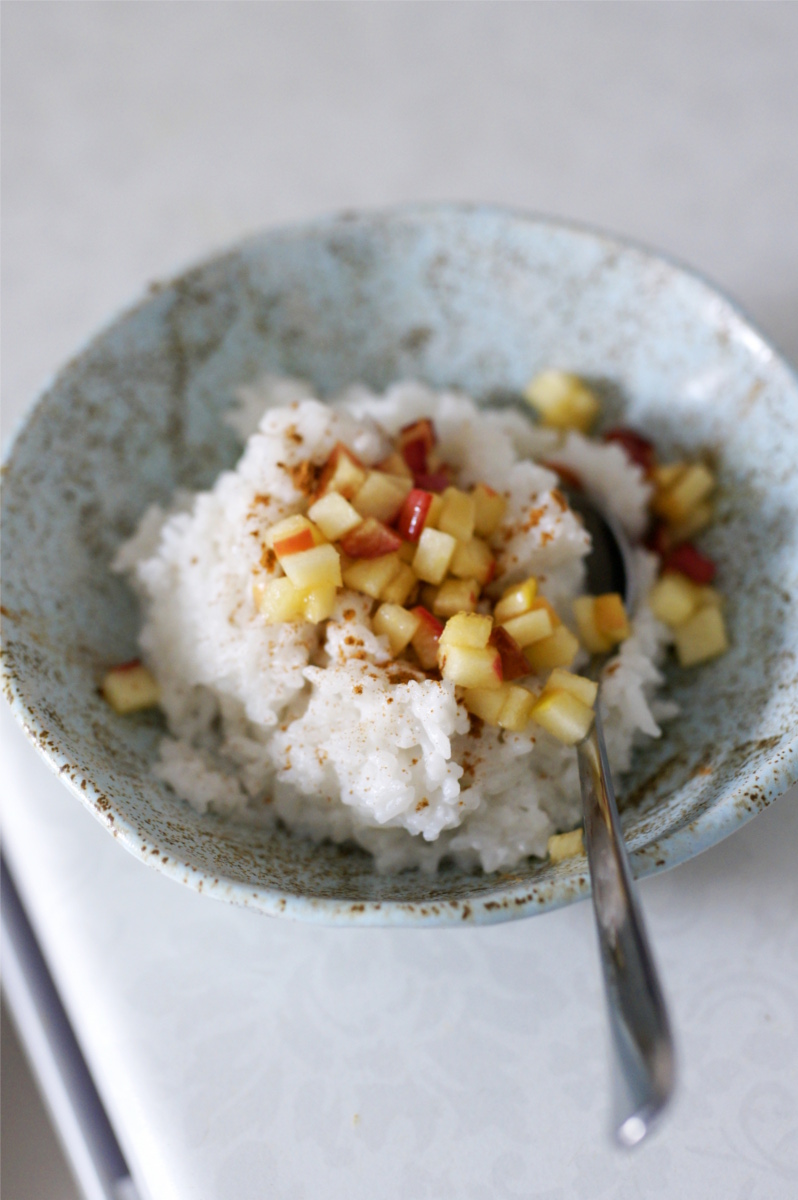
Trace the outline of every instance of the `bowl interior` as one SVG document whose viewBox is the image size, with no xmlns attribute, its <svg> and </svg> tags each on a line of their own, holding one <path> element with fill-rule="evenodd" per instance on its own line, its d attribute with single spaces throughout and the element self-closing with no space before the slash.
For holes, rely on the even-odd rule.
<svg viewBox="0 0 798 1200">
<path fill-rule="evenodd" d="M 135 656 L 139 614 L 128 588 L 107 569 L 116 548 L 151 503 L 168 499 L 175 487 L 204 488 L 241 450 L 222 418 L 238 387 L 265 371 L 308 378 L 324 396 L 357 379 L 379 389 L 406 376 L 463 389 L 492 404 L 545 365 L 564 366 L 592 379 L 603 394 L 608 424 L 622 419 L 650 432 L 665 454 L 709 452 L 719 472 L 718 518 L 705 543 L 721 565 L 732 647 L 725 657 L 693 673 L 673 671 L 670 687 L 683 712 L 660 740 L 647 745 L 618 787 L 637 874 L 681 861 L 721 838 L 791 784 L 796 776 L 798 536 L 798 384 L 787 366 L 730 303 L 699 278 L 657 256 L 596 233 L 495 210 L 445 207 L 336 218 L 258 236 L 164 285 L 100 335 L 60 373 L 21 430 L 5 465 L 2 555 L 5 689 L 26 730 L 67 783 L 123 843 L 146 861 L 210 894 L 308 919 L 386 922 L 492 920 L 543 910 L 582 895 L 588 886 L 584 865 L 531 863 L 512 872 L 489 876 L 446 867 L 434 880 L 415 873 L 379 877 L 366 854 L 196 814 L 149 773 L 163 727 L 158 716 L 116 717 L 96 692 L 106 667 Z"/>
</svg>

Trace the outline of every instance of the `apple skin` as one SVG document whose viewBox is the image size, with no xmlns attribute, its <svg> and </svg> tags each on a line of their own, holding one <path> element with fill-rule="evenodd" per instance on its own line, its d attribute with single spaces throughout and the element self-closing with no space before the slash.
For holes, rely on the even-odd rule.
<svg viewBox="0 0 798 1200">
<path fill-rule="evenodd" d="M 363 522 L 344 536 L 340 542 L 341 549 L 349 558 L 377 558 L 399 550 L 402 544 L 401 536 L 374 518 L 366 518 Z"/>
<path fill-rule="evenodd" d="M 278 559 L 314 548 L 316 543 L 311 530 L 306 528 L 286 538 L 274 542 L 273 547 L 274 552 Z"/>
<path fill-rule="evenodd" d="M 520 646 L 501 626 L 495 626 L 492 631 L 489 641 L 499 652 L 504 681 L 509 681 L 530 674 L 530 666 Z"/>
<path fill-rule="evenodd" d="M 414 487 L 409 493 L 405 500 L 397 521 L 397 529 L 402 538 L 410 542 L 417 542 L 423 530 L 433 499 L 432 492 Z"/>
<path fill-rule="evenodd" d="M 699 551 L 692 543 L 686 542 L 674 548 L 667 553 L 663 562 L 663 571 L 677 571 L 684 575 L 694 583 L 704 586 L 712 583 L 715 578 L 717 571 L 715 563 Z"/>
<path fill-rule="evenodd" d="M 620 445 L 625 451 L 630 460 L 641 467 L 647 476 L 652 473 L 656 464 L 656 455 L 653 443 L 633 429 L 621 426 L 606 431 L 604 435 L 604 441 L 609 443 L 614 442 Z"/>
</svg>

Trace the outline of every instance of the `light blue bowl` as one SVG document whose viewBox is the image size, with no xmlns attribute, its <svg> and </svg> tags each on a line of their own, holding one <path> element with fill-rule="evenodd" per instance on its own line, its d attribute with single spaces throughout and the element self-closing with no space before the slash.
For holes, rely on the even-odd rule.
<svg viewBox="0 0 798 1200">
<path fill-rule="evenodd" d="M 135 656 L 139 615 L 128 588 L 107 569 L 115 550 L 150 503 L 167 500 L 175 487 L 204 488 L 237 458 L 238 448 L 222 419 L 236 388 L 265 370 L 307 377 L 326 395 L 357 379 L 379 388 L 405 376 L 463 388 L 487 403 L 546 365 L 565 367 L 600 382 L 608 422 L 627 421 L 649 432 L 667 456 L 710 453 L 720 474 L 719 519 L 705 539 L 727 597 L 731 651 L 694 673 L 673 671 L 671 691 L 684 710 L 662 739 L 646 747 L 621 787 L 634 871 L 640 876 L 684 861 L 733 831 L 796 781 L 798 689 L 798 382 L 784 361 L 729 301 L 696 275 L 650 252 L 592 231 L 490 208 L 444 206 L 345 216 L 261 234 L 156 289 L 66 366 L 29 416 L 7 458 L 2 540 L 4 689 L 28 735 L 73 792 L 128 850 L 172 877 L 217 898 L 308 920 L 414 925 L 496 921 L 543 911 L 587 894 L 584 860 L 553 865 L 533 861 L 512 872 L 488 875 L 446 868 L 433 881 L 416 873 L 379 877 L 360 851 L 310 844 L 281 830 L 271 833 L 195 813 L 150 774 L 162 726 L 158 716 L 116 717 L 96 691 L 106 667 Z"/>
</svg>

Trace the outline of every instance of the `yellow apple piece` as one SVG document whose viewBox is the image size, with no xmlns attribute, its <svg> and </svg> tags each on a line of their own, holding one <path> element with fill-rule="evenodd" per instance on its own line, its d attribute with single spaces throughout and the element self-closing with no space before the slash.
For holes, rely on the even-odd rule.
<svg viewBox="0 0 798 1200">
<path fill-rule="evenodd" d="M 160 698 L 160 690 L 157 681 L 148 668 L 137 660 L 111 669 L 104 677 L 101 688 L 103 696 L 117 714 L 124 715 L 156 706 Z"/>
<path fill-rule="evenodd" d="M 653 511 L 671 524 L 682 523 L 696 507 L 705 500 L 715 486 L 714 474 L 701 462 L 689 464 L 672 485 L 656 493 L 652 505 Z"/>
<path fill-rule="evenodd" d="M 648 595 L 648 604 L 654 616 L 672 629 L 677 628 L 691 617 L 698 606 L 697 588 L 687 577 L 677 572 L 666 572 L 653 586 Z"/>
<path fill-rule="evenodd" d="M 505 689 L 505 684 L 498 688 L 468 688 L 463 692 L 462 700 L 467 710 L 491 726 L 498 726 L 500 714 L 506 700 Z"/>
<path fill-rule="evenodd" d="M 303 593 L 286 577 L 282 576 L 262 584 L 258 583 L 254 585 L 253 592 L 256 606 L 261 614 L 270 625 L 304 619 Z"/>
<path fill-rule="evenodd" d="M 440 645 L 456 645 L 474 648 L 484 648 L 488 646 L 493 626 L 492 616 L 475 613 L 460 613 L 449 618 L 441 635 Z"/>
<path fill-rule="evenodd" d="M 438 651 L 438 663 L 443 678 L 463 687 L 470 688 L 499 688 L 502 683 L 501 659 L 498 650 L 490 646 L 482 648 L 467 645 L 446 643 L 441 638 Z"/>
<path fill-rule="evenodd" d="M 320 529 L 303 514 L 295 514 L 280 521 L 266 531 L 264 538 L 266 545 L 273 550 L 279 559 L 308 550 L 315 546 L 323 543 L 325 539 Z"/>
<path fill-rule="evenodd" d="M 420 536 L 412 567 L 417 577 L 426 582 L 434 584 L 441 584 L 448 571 L 457 547 L 456 539 L 444 532 L 425 525 Z"/>
<path fill-rule="evenodd" d="M 493 578 L 496 568 L 496 564 L 492 553 L 488 545 L 481 539 L 474 537 L 467 541 L 457 541 L 455 549 L 448 568 L 453 576 L 460 578 L 473 578 L 479 583 L 481 587 L 485 587 Z"/>
<path fill-rule="evenodd" d="M 594 713 L 592 708 L 584 704 L 569 691 L 561 690 L 550 690 L 543 693 L 532 709 L 532 719 L 566 745 L 574 745 L 586 738 L 594 719 Z"/>
<path fill-rule="evenodd" d="M 503 519 L 507 506 L 507 499 L 486 485 L 479 482 L 473 490 L 473 495 L 475 507 L 475 519 L 474 532 L 482 538 L 486 538 L 493 534 Z"/>
<path fill-rule="evenodd" d="M 532 644 L 524 648 L 524 653 L 533 671 L 551 670 L 557 667 L 569 667 L 573 661 L 579 649 L 579 640 L 563 625 L 558 625 L 550 636 Z"/>
<path fill-rule="evenodd" d="M 612 648 L 613 644 L 612 639 L 601 632 L 597 627 L 594 601 L 595 597 L 590 596 L 581 596 L 574 600 L 572 608 L 582 644 L 589 653 L 594 654 L 608 653 Z"/>
<path fill-rule="evenodd" d="M 393 521 L 401 509 L 405 499 L 412 487 L 412 480 L 403 477 L 388 475 L 378 470 L 369 470 L 365 481 L 352 499 L 352 505 L 363 518 L 370 517 L 389 524 Z"/>
<path fill-rule="evenodd" d="M 469 541 L 474 534 L 475 522 L 475 497 L 454 487 L 450 487 L 445 489 L 442 495 L 442 507 L 437 522 L 437 529 L 449 534 L 459 541 Z"/>
<path fill-rule="evenodd" d="M 697 504 L 687 515 L 683 520 L 669 524 L 668 529 L 668 536 L 672 545 L 677 545 L 690 540 L 709 525 L 712 521 L 714 516 L 714 510 L 711 502 L 705 501 Z"/>
<path fill-rule="evenodd" d="M 449 578 L 445 580 L 437 590 L 432 602 L 432 611 L 437 616 L 451 617 L 461 612 L 466 613 L 473 613 L 476 609 L 480 591 L 479 586 L 475 580 L 461 580 Z"/>
<path fill-rule="evenodd" d="M 498 725 L 509 732 L 522 732 L 526 727 L 531 719 L 533 710 L 538 699 L 537 695 L 522 686 L 506 682 L 503 686 L 505 698 L 498 717 Z"/>
<path fill-rule="evenodd" d="M 555 690 L 560 690 L 569 692 L 582 703 L 589 707 L 594 707 L 599 685 L 594 681 L 560 668 L 555 668 L 552 672 L 543 689 L 544 693 Z"/>
<path fill-rule="evenodd" d="M 525 388 L 523 394 L 528 404 L 538 412 L 542 424 L 559 429 L 572 429 L 584 433 L 589 431 L 598 415 L 600 406 L 597 397 L 577 375 L 557 370 L 546 370 L 535 376 Z"/>
<path fill-rule="evenodd" d="M 542 607 L 501 622 L 502 626 L 513 639 L 523 648 L 550 636 L 553 632 L 552 622 L 548 612 Z"/>
<path fill-rule="evenodd" d="M 392 654 L 397 655 L 406 648 L 420 627 L 420 620 L 419 616 L 398 605 L 384 602 L 377 610 L 372 619 L 372 627 L 375 634 L 387 636 Z"/>
<path fill-rule="evenodd" d="M 627 639 L 631 634 L 631 628 L 621 595 L 617 593 L 607 593 L 594 597 L 594 618 L 597 629 L 600 635 L 610 639 L 613 644 L 617 644 Z"/>
<path fill-rule="evenodd" d="M 411 567 L 400 560 L 397 572 L 382 589 L 379 598 L 390 603 L 405 606 L 413 595 L 418 583 L 417 579 Z"/>
<path fill-rule="evenodd" d="M 537 587 L 537 581 L 533 576 L 522 582 L 512 585 L 505 590 L 494 609 L 494 617 L 499 624 L 513 617 L 518 616 L 531 610 L 536 599 Z"/>
<path fill-rule="evenodd" d="M 439 494 L 433 492 L 432 500 L 427 515 L 425 523 L 425 528 L 438 528 L 438 523 L 443 507 L 443 497 Z"/>
<path fill-rule="evenodd" d="M 676 653 L 681 666 L 689 667 L 721 655 L 729 648 L 722 612 L 718 607 L 708 605 L 699 610 L 685 622 L 679 625 L 674 632 Z"/>
<path fill-rule="evenodd" d="M 337 587 L 342 585 L 342 577 L 339 553 L 333 545 L 326 543 L 308 550 L 288 555 L 280 559 L 281 563 L 286 575 L 297 588 L 304 590 L 323 585 Z"/>
<path fill-rule="evenodd" d="M 579 828 L 566 833 L 555 834 L 549 837 L 547 847 L 549 858 L 553 864 L 585 853 L 583 835 L 583 830 Z"/>
<path fill-rule="evenodd" d="M 402 565 L 397 553 L 393 552 L 382 556 L 366 559 L 356 559 L 345 566 L 342 573 L 344 586 L 376 599 L 380 599 L 384 590 L 397 574 Z"/>
<path fill-rule="evenodd" d="M 338 492 L 330 491 L 314 503 L 308 511 L 308 516 L 312 522 L 316 524 L 328 541 L 336 541 L 361 523 L 362 518 L 358 511 Z"/>
</svg>

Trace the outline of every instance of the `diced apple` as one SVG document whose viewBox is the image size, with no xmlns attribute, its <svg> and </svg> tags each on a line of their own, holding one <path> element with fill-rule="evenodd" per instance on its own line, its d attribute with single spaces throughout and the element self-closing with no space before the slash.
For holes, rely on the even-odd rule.
<svg viewBox="0 0 798 1200">
<path fill-rule="evenodd" d="M 612 639 L 600 631 L 597 625 L 594 601 L 594 596 L 581 596 L 574 600 L 572 607 L 581 641 L 586 650 L 592 654 L 600 654 L 609 652 L 613 644 Z"/>
<path fill-rule="evenodd" d="M 677 571 L 698 585 L 702 586 L 711 584 L 716 574 L 716 567 L 714 562 L 690 543 L 684 543 L 677 546 L 666 555 L 662 565 L 663 572 Z"/>
<path fill-rule="evenodd" d="M 412 564 L 417 548 L 415 544 L 409 541 L 403 541 L 397 552 L 402 562 L 408 565 Z"/>
<path fill-rule="evenodd" d="M 254 584 L 253 591 L 256 606 L 269 625 L 304 619 L 303 593 L 287 577 L 283 576 L 260 584 Z"/>
<path fill-rule="evenodd" d="M 279 558 L 302 552 L 322 543 L 325 539 L 319 528 L 303 514 L 295 514 L 284 519 L 267 530 L 263 539 Z"/>
<path fill-rule="evenodd" d="M 681 625 L 691 617 L 697 608 L 696 587 L 684 576 L 675 572 L 668 572 L 655 583 L 648 594 L 648 604 L 654 616 L 668 626 L 674 629 Z"/>
<path fill-rule="evenodd" d="M 287 576 L 296 587 L 303 590 L 326 585 L 337 587 L 342 585 L 341 565 L 338 550 L 332 545 L 327 543 L 308 550 L 282 557 L 280 561 Z"/>
<path fill-rule="evenodd" d="M 315 624 L 330 618 L 336 606 L 338 592 L 336 586 L 328 584 L 313 587 L 302 593 L 302 604 L 304 619 Z"/>
<path fill-rule="evenodd" d="M 376 599 L 381 599 L 386 588 L 399 572 L 402 565 L 396 553 L 390 553 L 379 557 L 358 559 L 345 565 L 342 573 L 344 586 Z"/>
<path fill-rule="evenodd" d="M 494 626 L 488 643 L 499 650 L 502 663 L 503 680 L 508 681 L 528 675 L 530 669 L 522 648 L 508 632 L 501 626 Z"/>
<path fill-rule="evenodd" d="M 703 503 L 715 486 L 715 478 L 706 466 L 701 462 L 690 464 L 671 486 L 657 492 L 652 503 L 653 512 L 667 520 L 670 524 L 682 522 L 698 504 Z"/>
<path fill-rule="evenodd" d="M 729 647 L 722 613 L 720 609 L 710 604 L 700 609 L 685 622 L 679 625 L 674 632 L 676 652 L 680 665 L 684 667 L 692 666 L 723 654 Z"/>
<path fill-rule="evenodd" d="M 531 669 L 535 671 L 551 670 L 556 667 L 569 667 L 573 661 L 579 649 L 579 640 L 563 625 L 558 625 L 550 636 L 532 644 L 524 648 L 524 652 Z"/>
<path fill-rule="evenodd" d="M 438 528 L 438 523 L 443 505 L 442 495 L 431 492 L 432 500 L 425 524 L 429 528 Z"/>
<path fill-rule="evenodd" d="M 599 413 L 599 403 L 595 395 L 578 376 L 558 370 L 545 370 L 529 382 L 523 393 L 527 403 L 537 411 L 544 425 L 562 429 L 573 429 L 587 434 Z"/>
<path fill-rule="evenodd" d="M 460 580 L 449 578 L 444 581 L 438 589 L 432 604 L 432 611 L 436 616 L 451 617 L 461 612 L 468 613 L 473 613 L 476 609 L 480 591 L 479 586 L 475 580 Z"/>
<path fill-rule="evenodd" d="M 582 703 L 589 707 L 594 707 L 599 685 L 595 681 L 556 667 L 552 672 L 544 687 L 544 692 L 555 690 L 560 690 L 569 692 L 573 695 Z"/>
<path fill-rule="evenodd" d="M 368 517 L 340 540 L 341 548 L 347 556 L 357 559 L 372 559 L 381 557 L 399 550 L 402 544 L 402 539 L 398 534 L 373 517 Z"/>
<path fill-rule="evenodd" d="M 349 451 L 343 443 L 338 442 L 334 447 L 322 471 L 316 491 L 316 496 L 319 497 L 331 491 L 338 492 L 349 500 L 355 495 L 366 479 L 366 471 L 359 459 Z"/>
<path fill-rule="evenodd" d="M 419 626 L 411 641 L 420 663 L 426 671 L 437 667 L 439 641 L 444 628 L 441 622 L 430 612 L 422 606 L 416 606 L 410 611 L 419 617 Z"/>
<path fill-rule="evenodd" d="M 421 534 L 412 566 L 416 575 L 425 582 L 440 584 L 448 571 L 457 547 L 457 542 L 452 536 L 438 530 L 425 527 Z M 465 577 L 477 577 L 474 572 L 468 572 Z"/>
<path fill-rule="evenodd" d="M 533 576 L 520 583 L 511 586 L 506 589 L 494 608 L 494 618 L 501 623 L 531 610 L 536 598 L 537 588 L 537 581 Z"/>
<path fill-rule="evenodd" d="M 459 613 L 449 618 L 441 637 L 441 644 L 446 645 L 457 645 L 472 648 L 484 648 L 488 646 L 493 626 L 492 616 L 476 613 Z"/>
<path fill-rule="evenodd" d="M 539 608 L 501 622 L 503 627 L 519 646 L 525 647 L 550 636 L 553 632 L 553 626 L 548 612 L 544 608 Z"/>
<path fill-rule="evenodd" d="M 420 619 L 417 613 L 413 613 L 402 607 L 391 603 L 383 603 L 373 616 L 372 623 L 373 631 L 378 635 L 385 635 L 388 639 L 392 654 L 397 655 L 407 647 L 418 630 L 420 623 Z"/>
<path fill-rule="evenodd" d="M 468 688 L 463 692 L 462 700 L 467 710 L 491 726 L 498 726 L 500 714 L 506 699 L 504 686 L 497 688 Z"/>
<path fill-rule="evenodd" d="M 537 701 L 537 696 L 526 688 L 513 684 L 505 684 L 503 689 L 505 693 L 504 703 L 498 717 L 498 725 L 509 732 L 522 732 L 528 724 Z"/>
<path fill-rule="evenodd" d="M 475 537 L 466 542 L 458 541 L 449 566 L 450 573 L 459 578 L 475 578 L 481 587 L 485 587 L 494 577 L 496 568 L 496 562 L 488 545 L 481 539 Z"/>
<path fill-rule="evenodd" d="M 155 677 L 140 661 L 135 660 L 111 669 L 104 677 L 101 690 L 104 697 L 117 714 L 124 715 L 156 706 L 160 699 L 160 689 Z"/>
<path fill-rule="evenodd" d="M 724 596 L 715 588 L 711 586 L 699 586 L 694 588 L 697 608 L 701 608 L 708 605 L 720 608 L 724 606 L 725 600 Z"/>
<path fill-rule="evenodd" d="M 447 487 L 442 496 L 442 507 L 438 521 L 438 529 L 449 534 L 459 541 L 464 542 L 469 541 L 474 534 L 475 520 L 475 501 L 473 496 L 454 487 Z"/>
<path fill-rule="evenodd" d="M 398 476 L 412 480 L 412 472 L 401 454 L 397 451 L 394 451 L 378 464 L 376 468 L 390 475 Z"/>
<path fill-rule="evenodd" d="M 672 523 L 669 527 L 669 533 L 672 545 L 676 545 L 688 541 L 708 526 L 714 518 L 714 509 L 712 503 L 708 501 L 704 501 L 697 504 L 682 521 Z"/>
<path fill-rule="evenodd" d="M 550 836 L 547 843 L 547 849 L 550 861 L 556 863 L 585 853 L 584 847 L 583 830 L 580 828 L 569 832 Z"/>
<path fill-rule="evenodd" d="M 397 572 L 383 588 L 380 594 L 380 598 L 390 603 L 404 606 L 410 601 L 417 587 L 418 581 L 411 567 L 404 562 L 400 562 Z"/>
<path fill-rule="evenodd" d="M 414 474 L 414 482 L 416 487 L 438 494 L 442 493 L 451 485 L 452 473 L 448 466 L 444 465 L 436 471 L 418 472 Z"/>
<path fill-rule="evenodd" d="M 426 472 L 428 456 L 437 439 L 432 421 L 427 418 L 422 418 L 402 428 L 398 436 L 398 442 L 399 450 L 408 466 L 414 474 Z"/>
<path fill-rule="evenodd" d="M 653 470 L 652 475 L 652 480 L 658 492 L 666 490 L 673 486 L 684 474 L 687 469 L 688 464 L 684 462 L 669 463 L 657 465 Z"/>
<path fill-rule="evenodd" d="M 414 488 L 407 494 L 397 521 L 397 530 L 408 543 L 417 542 L 426 524 L 431 507 L 435 498 L 433 493 L 420 489 Z"/>
<path fill-rule="evenodd" d="M 314 503 L 308 511 L 308 517 L 314 522 L 329 541 L 336 541 L 359 525 L 363 519 L 357 510 L 338 492 L 330 491 Z"/>
<path fill-rule="evenodd" d="M 459 644 L 444 643 L 442 638 L 438 653 L 438 662 L 443 678 L 451 681 L 457 685 L 469 688 L 498 688 L 502 682 L 501 659 L 498 650 L 491 646 L 477 647 Z"/>
<path fill-rule="evenodd" d="M 583 740 L 589 732 L 594 720 L 594 712 L 592 708 L 584 704 L 569 691 L 561 690 L 550 690 L 543 693 L 532 709 L 532 718 L 540 725 L 560 741 L 567 745 L 574 745 Z"/>
<path fill-rule="evenodd" d="M 631 628 L 621 595 L 617 593 L 608 593 L 594 597 L 594 618 L 597 629 L 600 635 L 609 639 L 614 644 L 618 644 L 628 638 L 631 634 Z"/>
<path fill-rule="evenodd" d="M 475 506 L 475 519 L 474 532 L 482 538 L 486 538 L 493 534 L 503 519 L 507 506 L 507 499 L 486 485 L 479 482 L 474 489 L 473 494 Z"/>
<path fill-rule="evenodd" d="M 532 612 L 542 608 L 547 612 L 551 621 L 552 625 L 555 629 L 561 624 L 561 620 L 556 610 L 546 597 L 542 596 L 537 596 L 533 602 L 531 608 Z"/>
<path fill-rule="evenodd" d="M 412 486 L 411 480 L 401 477 L 388 475 L 380 471 L 370 470 L 363 484 L 353 498 L 352 505 L 363 517 L 371 517 L 389 524 L 394 521 L 402 509 L 406 497 Z"/>
</svg>

